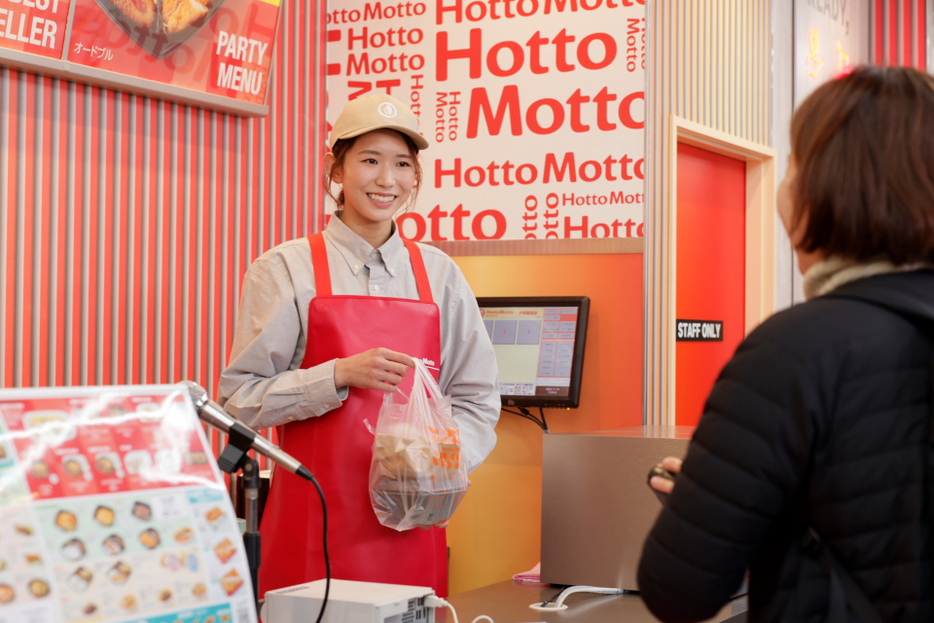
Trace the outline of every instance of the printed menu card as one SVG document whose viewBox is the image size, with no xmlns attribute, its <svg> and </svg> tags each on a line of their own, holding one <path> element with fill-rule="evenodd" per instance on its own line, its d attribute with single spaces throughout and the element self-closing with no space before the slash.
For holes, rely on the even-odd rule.
<svg viewBox="0 0 934 623">
<path fill-rule="evenodd" d="M 247 560 L 232 505 L 190 398 L 183 386 L 101 387 L 0 390 L 0 623 L 257 623 Z"/>
</svg>

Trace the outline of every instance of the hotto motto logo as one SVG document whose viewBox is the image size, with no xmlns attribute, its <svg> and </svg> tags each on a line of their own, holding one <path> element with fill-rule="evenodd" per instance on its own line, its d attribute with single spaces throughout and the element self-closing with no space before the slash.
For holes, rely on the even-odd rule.
<svg viewBox="0 0 934 623">
<path fill-rule="evenodd" d="M 391 103 L 387 102 L 382 102 L 378 107 L 378 112 L 383 116 L 388 118 L 392 118 L 397 115 L 397 111 L 395 106 Z"/>
</svg>

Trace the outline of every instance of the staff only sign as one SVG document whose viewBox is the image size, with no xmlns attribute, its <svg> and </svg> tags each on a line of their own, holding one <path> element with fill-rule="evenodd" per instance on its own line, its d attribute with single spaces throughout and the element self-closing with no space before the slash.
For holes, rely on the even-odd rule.
<svg viewBox="0 0 934 623">
<path fill-rule="evenodd" d="M 629 237 L 643 236 L 645 0 L 435 0 L 391 2 L 376 0 L 346 0 L 328 13 L 328 120 L 333 121 L 347 101 L 368 93 L 385 92 L 410 105 L 431 147 L 421 154 L 424 178 L 416 209 L 397 217 L 404 237 L 429 241 L 547 239 Z"/>
<path fill-rule="evenodd" d="M 680 320 L 680 319 L 676 321 L 677 328 L 676 341 L 723 341 L 723 321 Z"/>
</svg>

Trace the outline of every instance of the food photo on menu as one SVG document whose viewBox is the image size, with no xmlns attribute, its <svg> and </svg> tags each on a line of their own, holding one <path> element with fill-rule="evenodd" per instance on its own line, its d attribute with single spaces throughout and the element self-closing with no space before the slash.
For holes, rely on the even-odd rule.
<svg viewBox="0 0 934 623">
<path fill-rule="evenodd" d="M 193 36 L 207 23 L 225 0 L 96 0 L 99 6 L 122 31 L 147 52 L 156 58 L 168 57 Z"/>
<path fill-rule="evenodd" d="M 111 616 L 138 611 L 155 612 L 205 603 L 210 597 L 206 588 L 211 581 L 195 542 L 191 512 L 183 512 L 188 500 L 177 495 L 157 495 L 143 501 L 134 493 L 108 497 L 105 502 L 91 499 L 69 499 L 67 508 L 61 508 L 63 501 L 58 500 L 37 507 L 40 528 L 52 528 L 43 531 L 57 584 L 63 585 L 62 601 L 67 620 L 76 620 L 94 613 Z M 230 556 L 237 552 L 234 543 L 228 542 L 233 551 L 225 555 Z M 225 581 L 218 572 L 216 580 L 220 586 Z"/>
</svg>

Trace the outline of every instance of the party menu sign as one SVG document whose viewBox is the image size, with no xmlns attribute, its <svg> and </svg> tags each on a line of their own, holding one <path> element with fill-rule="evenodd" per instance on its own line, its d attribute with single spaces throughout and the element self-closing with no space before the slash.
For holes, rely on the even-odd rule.
<svg viewBox="0 0 934 623">
<path fill-rule="evenodd" d="M 250 576 L 234 512 L 186 390 L 173 386 L 149 386 L 0 391 L 0 623 L 111 622 L 255 623 Z"/>
</svg>

